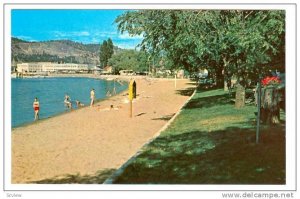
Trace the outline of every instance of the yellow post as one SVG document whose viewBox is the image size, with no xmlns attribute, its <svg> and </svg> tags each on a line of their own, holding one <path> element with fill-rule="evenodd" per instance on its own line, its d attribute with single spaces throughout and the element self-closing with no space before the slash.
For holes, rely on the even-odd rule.
<svg viewBox="0 0 300 199">
<path fill-rule="evenodd" d="M 129 84 L 129 91 L 128 89 L 129 100 L 132 100 L 133 98 L 133 80 L 131 80 Z"/>
<path fill-rule="evenodd" d="M 129 84 L 129 90 L 128 92 L 130 104 L 130 117 L 132 118 L 133 107 L 132 104 L 133 98 L 137 97 L 135 96 L 136 94 L 136 88 L 135 84 L 136 85 L 134 80 L 131 80 Z"/>
</svg>

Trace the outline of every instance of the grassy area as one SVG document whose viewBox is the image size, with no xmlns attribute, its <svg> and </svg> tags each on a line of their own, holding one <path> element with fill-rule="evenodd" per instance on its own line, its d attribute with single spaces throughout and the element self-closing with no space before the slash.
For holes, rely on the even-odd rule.
<svg viewBox="0 0 300 199">
<path fill-rule="evenodd" d="M 95 173 L 96 174 L 86 175 L 82 175 L 78 173 L 76 174 L 68 174 L 51 178 L 35 181 L 30 182 L 30 183 L 37 184 L 101 184 L 117 170 L 113 169 L 103 169 L 105 170 L 100 170 Z"/>
<path fill-rule="evenodd" d="M 249 105 L 241 109 L 235 109 L 227 93 L 221 90 L 217 90 L 203 91 L 199 90 L 172 124 L 156 139 L 142 149 L 142 153 L 125 169 L 123 174 L 117 178 L 114 183 L 119 184 L 285 184 L 285 128 L 284 121 L 279 125 L 271 127 L 262 126 L 261 130 L 260 143 L 255 145 L 256 122 L 254 113 L 256 110 L 255 106 Z"/>
</svg>

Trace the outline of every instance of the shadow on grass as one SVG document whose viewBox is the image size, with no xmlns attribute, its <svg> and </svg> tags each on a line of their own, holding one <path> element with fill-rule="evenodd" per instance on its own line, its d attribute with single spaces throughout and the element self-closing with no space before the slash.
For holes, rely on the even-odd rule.
<svg viewBox="0 0 300 199">
<path fill-rule="evenodd" d="M 114 169 L 107 169 L 99 171 L 93 175 L 85 175 L 81 176 L 80 174 L 68 174 L 64 176 L 60 176 L 49 179 L 45 179 L 43 180 L 30 182 L 30 183 L 41 184 L 101 184 L 116 170 Z"/>
<path fill-rule="evenodd" d="M 285 127 L 282 125 L 263 129 L 261 130 L 260 144 L 255 144 L 255 129 L 244 129 L 231 127 L 224 130 L 209 132 L 211 133 L 198 131 L 187 132 L 182 134 L 159 137 L 151 143 L 137 159 L 125 169 L 124 173 L 113 183 L 118 184 L 216 184 L 285 184 Z"/>
<path fill-rule="evenodd" d="M 192 99 L 188 102 L 184 108 L 185 109 L 202 108 L 207 108 L 212 107 L 218 105 L 232 104 L 233 103 L 231 100 L 231 99 L 228 94 L 221 94 L 223 95 L 210 96 L 198 98 Z"/>
</svg>

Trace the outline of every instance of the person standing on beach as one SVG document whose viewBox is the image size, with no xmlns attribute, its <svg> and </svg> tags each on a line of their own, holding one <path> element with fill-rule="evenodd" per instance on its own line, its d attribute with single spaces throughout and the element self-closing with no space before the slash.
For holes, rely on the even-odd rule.
<svg viewBox="0 0 300 199">
<path fill-rule="evenodd" d="M 91 108 L 94 104 L 95 94 L 95 92 L 93 88 L 90 93 L 90 100 L 91 98 L 90 106 Z"/>
<path fill-rule="evenodd" d="M 34 114 L 34 121 L 38 120 L 39 118 L 39 110 L 40 108 L 38 99 L 37 96 L 34 100 L 33 104 Z"/>
</svg>

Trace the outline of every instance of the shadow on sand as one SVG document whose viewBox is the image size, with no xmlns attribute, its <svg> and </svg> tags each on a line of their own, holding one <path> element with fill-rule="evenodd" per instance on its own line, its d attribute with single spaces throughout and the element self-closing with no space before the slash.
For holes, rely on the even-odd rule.
<svg viewBox="0 0 300 199">
<path fill-rule="evenodd" d="M 193 93 L 195 89 L 196 88 L 191 87 L 189 88 L 188 88 L 180 90 L 176 90 L 176 94 L 179 94 L 185 96 L 191 96 Z"/>
<path fill-rule="evenodd" d="M 171 119 L 175 114 L 174 112 L 173 114 L 165 115 L 159 118 L 154 118 L 151 120 L 162 120 L 167 121 Z"/>
</svg>

